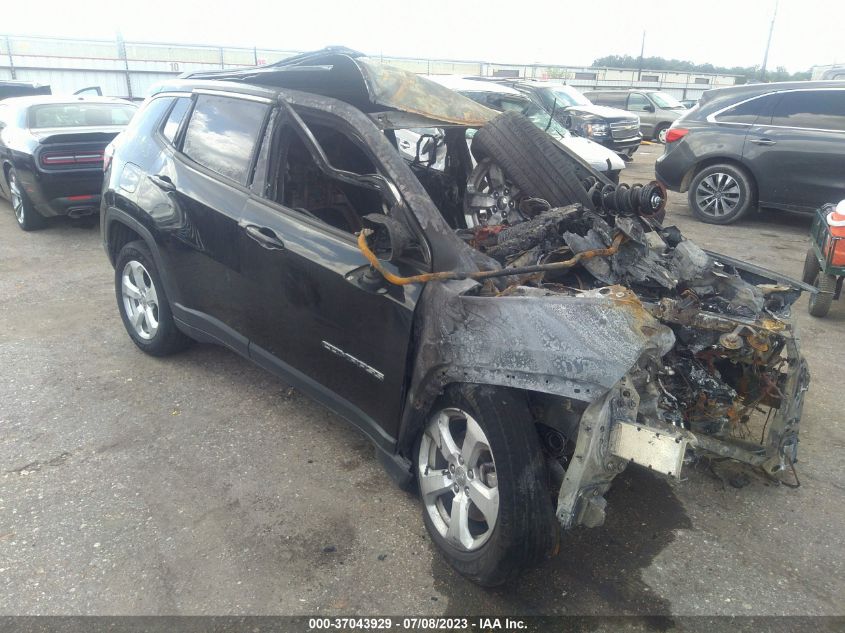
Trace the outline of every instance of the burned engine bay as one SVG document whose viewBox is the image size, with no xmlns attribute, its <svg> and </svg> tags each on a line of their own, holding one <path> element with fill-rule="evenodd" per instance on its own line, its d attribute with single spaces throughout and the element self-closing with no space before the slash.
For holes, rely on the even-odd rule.
<svg viewBox="0 0 845 633">
<path fill-rule="evenodd" d="M 611 294 L 618 285 L 633 292 L 645 311 L 670 327 L 676 341 L 670 352 L 653 365 L 641 367 L 635 378 L 636 390 L 649 401 L 640 400 L 640 416 L 646 411 L 664 424 L 720 439 L 737 441 L 748 450 L 747 442 L 764 443 L 763 429 L 754 430 L 750 424 L 753 412 L 764 412 L 769 418 L 785 404 L 789 360 L 786 348 L 795 335 L 788 321 L 791 305 L 801 292 L 786 284 L 748 282 L 737 268 L 719 261 L 682 236 L 677 227 L 663 227 L 644 218 L 601 209 L 588 210 L 577 204 L 556 208 L 543 208 L 543 201 L 527 199 L 522 206 L 533 210 L 533 216 L 513 224 L 482 225 L 460 232 L 470 245 L 498 261 L 505 268 L 560 262 L 577 255 L 616 249 L 611 255 L 586 258 L 574 267 L 507 278 L 510 284 L 502 290 L 489 285 L 478 292 L 495 294 L 524 293 L 530 288 L 577 296 L 588 291 Z M 782 459 L 777 470 L 793 466 L 797 437 L 791 435 L 778 442 Z"/>
<path fill-rule="evenodd" d="M 629 187 L 594 178 L 583 183 L 590 205 L 576 203 L 553 207 L 546 200 L 522 195 L 500 175 L 498 196 L 493 182 L 473 190 L 477 174 L 469 179 L 464 206 L 468 227 L 454 230 L 465 245 L 493 261 L 479 271 L 434 273 L 403 279 L 379 268 L 395 284 L 435 281 L 426 285 L 431 318 L 421 334 L 414 384 L 446 384 L 451 380 L 498 384 L 566 396 L 565 400 L 537 398 L 533 408 L 559 491 L 557 515 L 562 527 L 600 525 L 604 520 L 604 495 L 614 477 L 631 462 L 680 478 L 682 465 L 701 458 L 738 460 L 787 485 L 797 485 L 798 426 L 809 375 L 790 318 L 790 307 L 802 293 L 800 283 L 701 249 L 672 226 L 663 227 L 659 221 L 666 193 L 657 183 Z M 362 232 L 359 244 L 375 266 L 380 238 L 385 234 L 377 227 Z M 427 397 L 412 387 L 412 395 L 419 404 Z M 421 380 L 420 375 L 438 373 L 437 380 Z M 475 170 L 491 170 L 483 159 Z"/>
</svg>

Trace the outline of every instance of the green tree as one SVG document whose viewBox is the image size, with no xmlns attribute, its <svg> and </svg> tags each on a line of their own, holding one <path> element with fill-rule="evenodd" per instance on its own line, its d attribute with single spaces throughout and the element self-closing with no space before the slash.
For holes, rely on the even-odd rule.
<svg viewBox="0 0 845 633">
<path fill-rule="evenodd" d="M 687 60 L 669 59 L 658 57 L 644 57 L 641 66 L 643 70 L 710 73 L 738 76 L 737 83 L 748 83 L 760 80 L 760 66 L 745 67 L 737 66 L 732 67 L 716 66 L 708 63 L 698 64 Z M 597 68 L 607 67 L 613 68 L 640 69 L 640 61 L 638 57 L 627 55 L 609 55 L 594 60 L 592 67 Z M 765 81 L 794 81 L 810 79 L 811 74 L 810 70 L 793 73 L 789 73 L 783 66 L 773 70 L 767 70 Z"/>
</svg>

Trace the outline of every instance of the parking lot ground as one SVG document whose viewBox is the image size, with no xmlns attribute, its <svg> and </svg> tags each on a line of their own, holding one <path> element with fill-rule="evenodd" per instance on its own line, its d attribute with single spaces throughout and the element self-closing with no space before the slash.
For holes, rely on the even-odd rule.
<svg viewBox="0 0 845 633">
<path fill-rule="evenodd" d="M 0 614 L 638 614 L 833 615 L 845 612 L 845 492 L 842 351 L 845 347 L 845 303 L 834 304 L 828 319 L 809 318 L 804 297 L 794 308 L 813 377 L 802 422 L 798 490 L 776 486 L 752 473 L 745 487 L 732 487 L 728 467 L 689 468 L 683 481 L 671 481 L 631 467 L 616 481 L 608 497 L 608 519 L 603 527 L 565 534 L 559 555 L 508 588 L 490 591 L 472 585 L 445 566 L 426 536 L 417 499 L 395 487 L 377 463 L 367 442 L 339 418 L 231 352 L 203 344 L 165 360 L 140 354 L 124 331 L 115 305 L 112 270 L 101 248 L 98 231 L 57 220 L 40 232 L 20 232 L 6 203 L 0 205 Z M 808 218 L 775 212 L 753 217 L 735 227 L 711 227 L 691 218 L 683 196 L 671 195 L 668 218 L 704 247 L 799 277 L 807 243 Z M 622 180 L 649 180 L 661 146 L 643 146 Z"/>
</svg>

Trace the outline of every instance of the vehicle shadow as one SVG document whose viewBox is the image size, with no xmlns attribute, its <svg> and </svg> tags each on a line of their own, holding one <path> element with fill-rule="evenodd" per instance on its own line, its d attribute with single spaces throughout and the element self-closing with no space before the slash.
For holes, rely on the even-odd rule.
<svg viewBox="0 0 845 633">
<path fill-rule="evenodd" d="M 617 478 L 607 496 L 608 510 L 606 524 L 598 529 L 578 528 L 562 535 L 560 554 L 506 587 L 489 590 L 478 587 L 452 570 L 437 553 L 433 558 L 432 571 L 436 589 L 449 597 L 448 615 L 623 615 L 648 616 L 650 627 L 659 630 L 669 627 L 670 603 L 656 594 L 641 578 L 641 573 L 666 546 L 674 540 L 674 530 L 691 529 L 692 524 L 667 480 L 636 467 L 630 467 Z"/>
</svg>

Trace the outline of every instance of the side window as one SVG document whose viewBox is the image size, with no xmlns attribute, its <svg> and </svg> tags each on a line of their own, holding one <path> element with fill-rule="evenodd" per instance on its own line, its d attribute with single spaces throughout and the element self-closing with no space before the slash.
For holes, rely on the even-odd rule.
<svg viewBox="0 0 845 633">
<path fill-rule="evenodd" d="M 198 163 L 217 173 L 243 185 L 247 183 L 254 148 L 259 137 L 268 105 L 238 98 L 207 95 L 199 96 L 188 124 L 182 150 L 184 154 Z"/>
<path fill-rule="evenodd" d="M 147 139 L 157 127 L 163 117 L 173 102 L 174 97 L 154 97 L 145 101 L 141 108 L 133 117 L 123 132 L 120 138 L 122 138 L 121 145 L 126 144 L 137 138 L 140 139 Z"/>
<path fill-rule="evenodd" d="M 162 129 L 162 134 L 171 144 L 175 144 L 175 138 L 181 124 L 190 106 L 191 102 L 190 96 L 177 98 L 166 120 Z"/>
<path fill-rule="evenodd" d="M 811 128 L 833 130 L 845 130 L 845 90 L 821 90 L 817 91 L 800 91 L 783 93 L 781 98 L 776 107 L 772 119 L 772 125 L 790 127 Z"/>
<path fill-rule="evenodd" d="M 726 110 L 715 117 L 716 122 L 736 123 L 752 125 L 758 120 L 758 116 L 761 123 L 767 123 L 772 114 L 773 107 L 778 98 L 777 95 L 770 94 L 744 102 Z"/>
<path fill-rule="evenodd" d="M 617 107 L 621 109 L 625 109 L 627 100 L 625 93 L 621 92 L 613 94 L 607 95 L 606 98 L 608 104 L 613 107 Z"/>
<path fill-rule="evenodd" d="M 627 107 L 628 111 L 633 111 L 642 112 L 647 111 L 647 107 L 651 104 L 644 95 L 637 93 L 631 93 L 628 98 Z"/>
<path fill-rule="evenodd" d="M 385 213 L 387 202 L 379 192 L 372 188 L 336 179 L 322 171 L 292 124 L 286 123 L 278 130 L 281 158 L 275 171 L 272 199 L 279 204 L 338 229 L 351 233 L 360 231 L 363 226 L 361 218 L 369 213 Z M 344 133 L 329 126 L 311 122 L 306 119 L 306 123 L 328 159 L 329 164 L 334 168 L 360 175 L 378 174 L 373 162 L 358 144 Z"/>
</svg>

